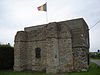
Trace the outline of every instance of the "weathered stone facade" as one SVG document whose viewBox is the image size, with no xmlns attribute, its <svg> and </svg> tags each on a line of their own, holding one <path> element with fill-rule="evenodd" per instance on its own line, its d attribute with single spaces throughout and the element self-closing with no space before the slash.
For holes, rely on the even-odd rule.
<svg viewBox="0 0 100 75">
<path fill-rule="evenodd" d="M 43 25 L 41 25 L 30 27 L 25 28 L 24 31 L 18 31 L 15 37 L 14 55 L 15 56 L 14 63 L 14 70 L 17 71 L 29 70 L 34 71 L 43 71 L 47 73 L 57 73 L 72 72 L 76 72 L 87 71 L 88 66 L 89 62 L 88 59 L 89 61 L 88 53 L 89 55 L 89 30 L 87 25 L 85 21 L 81 18 L 79 19 L 77 19 L 60 22 L 55 22 Z"/>
</svg>

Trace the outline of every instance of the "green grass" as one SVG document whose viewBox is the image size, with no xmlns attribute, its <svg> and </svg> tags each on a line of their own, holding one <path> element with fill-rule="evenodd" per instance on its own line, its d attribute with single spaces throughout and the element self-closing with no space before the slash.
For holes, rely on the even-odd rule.
<svg viewBox="0 0 100 75">
<path fill-rule="evenodd" d="M 100 60 L 100 59 L 92 58 L 94 60 Z"/>
<path fill-rule="evenodd" d="M 76 73 L 71 73 L 68 75 L 100 75 L 100 67 L 96 64 L 94 63 L 90 63 L 90 66 L 88 72 L 84 72 Z"/>
<path fill-rule="evenodd" d="M 35 74 L 29 73 L 22 73 L 14 72 L 10 72 L 0 71 L 0 75 L 50 75 L 48 74 L 37 74 L 33 73 Z"/>
<path fill-rule="evenodd" d="M 90 63 L 90 66 L 88 72 L 82 72 L 76 73 L 72 73 L 62 74 L 65 75 L 100 75 L 100 67 L 94 63 Z M 25 73 L 12 72 L 10 72 L 0 71 L 0 75 L 55 75 L 53 74 L 37 74 Z M 60 74 L 59 73 L 59 75 L 60 75 Z"/>
</svg>

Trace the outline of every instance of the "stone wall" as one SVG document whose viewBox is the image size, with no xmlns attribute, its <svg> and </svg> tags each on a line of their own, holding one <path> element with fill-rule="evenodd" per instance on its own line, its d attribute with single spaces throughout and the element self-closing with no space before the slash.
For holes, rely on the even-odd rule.
<svg viewBox="0 0 100 75">
<path fill-rule="evenodd" d="M 17 33 L 15 37 L 15 41 L 14 50 L 14 70 L 17 71 L 21 71 L 25 69 L 26 69 L 27 65 L 27 46 L 26 48 L 27 44 L 27 40 L 26 42 L 27 38 L 27 32 L 21 31 L 17 32 Z"/>
<path fill-rule="evenodd" d="M 89 44 L 89 36 L 88 27 L 84 20 L 82 19 L 74 19 L 76 20 L 72 20 L 60 22 L 55 22 L 43 25 L 36 26 L 30 27 L 25 28 L 24 31 L 18 31 L 15 37 L 15 45 L 14 49 L 15 59 L 14 70 L 16 71 L 29 70 L 36 71 L 40 71 L 48 73 L 58 73 L 71 72 L 75 71 L 76 72 L 86 71 L 88 67 L 88 62 Z M 36 50 L 38 47 L 41 51 L 40 52 L 40 56 L 38 59 L 36 56 Z"/>
<path fill-rule="evenodd" d="M 27 62 L 28 64 L 28 65 L 27 69 L 35 71 L 45 71 L 46 69 L 46 60 L 47 56 L 46 58 L 47 53 L 46 46 L 46 36 L 45 27 L 43 26 L 39 26 L 35 27 L 31 29 L 32 28 L 27 29 L 27 27 L 25 30 L 28 34 L 28 38 L 27 42 L 28 40 L 27 50 L 28 48 L 27 52 L 28 50 L 27 57 L 29 58 Z M 36 58 L 35 50 L 36 48 L 40 48 L 41 50 L 41 57 L 40 58 Z"/>
<path fill-rule="evenodd" d="M 73 57 L 74 66 L 72 67 L 74 67 L 73 70 L 74 71 L 76 72 L 87 71 L 89 61 L 88 63 L 89 58 L 88 60 L 89 56 L 89 31 L 88 27 L 86 23 L 83 19 L 75 19 L 77 20 L 72 20 L 64 22 L 65 23 L 70 27 L 72 35 L 72 43 Z"/>
</svg>

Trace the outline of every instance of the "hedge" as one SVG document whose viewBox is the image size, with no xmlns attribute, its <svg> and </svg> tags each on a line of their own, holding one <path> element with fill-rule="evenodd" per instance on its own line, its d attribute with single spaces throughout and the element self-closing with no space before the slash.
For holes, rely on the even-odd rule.
<svg viewBox="0 0 100 75">
<path fill-rule="evenodd" d="M 0 45 L 0 69 L 13 69 L 14 61 L 14 48 L 10 46 L 4 45 Z"/>
</svg>

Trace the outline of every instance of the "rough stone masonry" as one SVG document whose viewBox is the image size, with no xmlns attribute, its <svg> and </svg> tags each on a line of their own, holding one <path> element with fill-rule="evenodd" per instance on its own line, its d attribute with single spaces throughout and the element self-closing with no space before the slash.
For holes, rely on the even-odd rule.
<svg viewBox="0 0 100 75">
<path fill-rule="evenodd" d="M 78 18 L 80 19 L 76 19 L 65 21 L 59 22 L 55 22 L 47 24 L 35 26 L 29 27 L 27 27 L 23 30 L 25 31 L 18 31 L 15 37 L 14 54 L 14 69 L 15 71 L 19 71 L 28 70 L 40 72 L 53 73 L 57 73 L 74 72 L 78 72 L 87 71 L 89 64 L 89 30 L 87 25 L 83 18 Z"/>
</svg>

